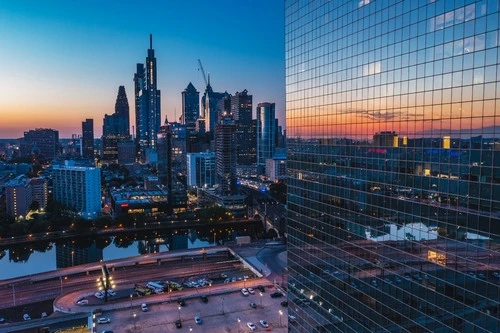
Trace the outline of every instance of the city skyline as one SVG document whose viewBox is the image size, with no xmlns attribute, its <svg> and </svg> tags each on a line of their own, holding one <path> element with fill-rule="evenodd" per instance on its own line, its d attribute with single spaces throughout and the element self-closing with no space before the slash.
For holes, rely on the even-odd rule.
<svg viewBox="0 0 500 333">
<path fill-rule="evenodd" d="M 24 132 L 36 128 L 50 128 L 60 131 L 60 138 L 69 138 L 73 134 L 81 134 L 81 122 L 89 118 L 93 118 L 96 138 L 102 136 L 102 122 L 104 115 L 113 113 L 116 89 L 123 84 L 129 97 L 133 96 L 134 86 L 133 80 L 136 64 L 144 61 L 149 43 L 149 34 L 153 34 L 155 54 L 158 62 L 158 87 L 162 94 L 161 120 L 178 121 L 182 112 L 181 93 L 190 81 L 198 91 L 205 91 L 204 80 L 198 64 L 198 58 L 202 63 L 206 73 L 210 73 L 212 87 L 217 91 L 226 91 L 231 94 L 246 89 L 253 94 L 256 102 L 276 102 L 279 121 L 284 125 L 284 90 L 283 3 L 260 1 L 251 5 L 221 0 L 214 3 L 199 1 L 184 3 L 154 3 L 155 10 L 148 16 L 136 14 L 141 4 L 135 1 L 120 3 L 114 1 L 103 4 L 95 2 L 79 3 L 55 2 L 48 6 L 32 1 L 4 4 L 0 10 L 1 24 L 0 35 L 7 50 L 0 55 L 0 62 L 4 64 L 4 80 L 0 85 L 2 96 L 0 100 L 0 138 L 21 138 Z M 136 125 L 131 113 L 131 127 Z"/>
</svg>

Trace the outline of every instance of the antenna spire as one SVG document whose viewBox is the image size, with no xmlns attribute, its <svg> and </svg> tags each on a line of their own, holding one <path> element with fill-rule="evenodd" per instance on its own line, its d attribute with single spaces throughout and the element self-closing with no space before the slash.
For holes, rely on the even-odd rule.
<svg viewBox="0 0 500 333">
<path fill-rule="evenodd" d="M 152 34 L 150 34 L 150 49 L 152 49 Z"/>
</svg>

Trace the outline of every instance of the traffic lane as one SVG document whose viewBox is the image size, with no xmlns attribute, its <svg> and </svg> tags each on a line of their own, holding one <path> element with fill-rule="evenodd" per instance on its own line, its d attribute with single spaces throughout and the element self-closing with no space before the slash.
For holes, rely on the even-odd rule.
<svg viewBox="0 0 500 333">
<path fill-rule="evenodd" d="M 139 306 L 117 311 L 105 312 L 103 316 L 111 318 L 112 322 L 108 324 L 98 325 L 99 330 L 110 329 L 121 332 L 134 331 L 146 333 L 161 332 L 176 332 L 175 322 L 180 317 L 184 330 L 192 328 L 194 332 L 218 333 L 223 332 L 249 331 L 246 322 L 253 322 L 257 327 L 257 332 L 266 330 L 258 322 L 265 319 L 274 332 L 284 333 L 288 331 L 287 324 L 287 308 L 280 305 L 284 298 L 270 298 L 270 294 L 275 289 L 267 289 L 261 297 L 257 291 L 254 295 L 244 296 L 239 292 L 221 295 L 210 295 L 207 303 L 203 303 L 196 294 L 192 294 L 193 298 L 186 298 L 186 305 L 179 309 L 179 305 L 176 301 L 160 304 L 148 304 L 148 312 L 143 312 Z M 200 316 L 203 324 L 197 325 L 194 320 L 194 316 Z M 256 308 L 249 307 L 251 302 L 256 303 Z"/>
<path fill-rule="evenodd" d="M 228 270 L 232 267 L 234 269 L 233 264 L 221 257 L 212 258 L 208 255 L 207 259 L 188 259 L 183 262 L 170 262 L 159 265 L 142 265 L 116 268 L 116 270 L 111 272 L 117 286 L 124 283 L 128 284 L 135 281 L 137 283 L 146 282 L 149 280 L 170 279 L 192 275 L 196 275 L 204 271 L 209 271 L 213 269 Z M 97 289 L 96 280 L 101 274 L 92 274 L 88 275 L 73 276 L 60 279 L 46 280 L 34 283 L 27 283 L 8 288 L 3 288 L 3 292 L 0 295 L 0 309 L 14 305 L 14 297 L 16 301 L 16 305 L 30 303 L 43 300 L 52 299 L 62 294 L 77 290 L 93 288 Z M 168 271 L 165 270 L 165 265 L 169 267 Z"/>
</svg>

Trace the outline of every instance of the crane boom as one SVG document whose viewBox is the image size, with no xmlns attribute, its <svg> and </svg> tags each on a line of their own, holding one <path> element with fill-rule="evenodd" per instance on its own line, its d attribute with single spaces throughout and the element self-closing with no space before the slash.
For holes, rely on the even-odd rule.
<svg viewBox="0 0 500 333">
<path fill-rule="evenodd" d="M 198 59 L 199 66 L 199 70 L 201 70 L 206 86 L 208 86 L 208 83 L 206 75 L 200 59 Z"/>
</svg>

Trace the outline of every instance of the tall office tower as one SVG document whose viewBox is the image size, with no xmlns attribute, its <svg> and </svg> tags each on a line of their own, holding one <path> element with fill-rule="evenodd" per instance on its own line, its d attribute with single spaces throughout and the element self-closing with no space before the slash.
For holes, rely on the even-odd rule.
<svg viewBox="0 0 500 333">
<path fill-rule="evenodd" d="M 182 93 L 182 123 L 187 126 L 189 131 L 195 131 L 196 127 L 196 122 L 200 114 L 199 92 L 196 89 L 191 82 L 190 82 L 186 88 Z"/>
<path fill-rule="evenodd" d="M 24 137 L 20 141 L 20 148 L 22 156 L 29 156 L 34 153 L 41 155 L 46 159 L 50 161 L 54 159 L 59 156 L 59 132 L 55 130 L 51 129 L 45 129 L 39 128 L 34 130 L 30 130 L 24 133 Z"/>
<path fill-rule="evenodd" d="M 90 159 L 94 159 L 94 138 L 93 119 L 86 119 L 82 124 L 82 136 L 81 145 L 82 153 L 82 157 Z"/>
<path fill-rule="evenodd" d="M 257 107 L 257 162 L 258 170 L 260 174 L 264 174 L 266 167 L 266 159 L 270 159 L 273 158 L 276 146 L 275 138 L 276 132 L 275 103 L 259 103 Z"/>
<path fill-rule="evenodd" d="M 85 219 L 95 219 L 101 211 L 101 177 L 100 168 L 81 166 L 76 166 L 74 162 L 67 160 L 64 165 L 53 165 L 53 194 L 54 200 L 64 204 L 77 212 Z"/>
<path fill-rule="evenodd" d="M 217 183 L 219 186 L 219 194 L 224 196 L 231 195 L 236 193 L 236 165 L 237 161 L 236 142 L 236 126 L 233 118 L 231 114 L 227 114 L 221 117 L 219 124 L 216 125 L 215 132 L 216 162 L 216 171 Z"/>
<path fill-rule="evenodd" d="M 201 106 L 202 114 L 205 121 L 205 132 L 213 132 L 220 119 L 221 115 L 217 107 L 220 100 L 229 95 L 227 91 L 223 93 L 219 92 L 214 92 L 210 84 L 210 77 L 204 95 L 201 100 L 202 105 Z"/>
<path fill-rule="evenodd" d="M 285 0 L 286 95 L 288 167 L 288 228 L 289 315 L 296 316 L 296 324 L 288 326 L 291 332 L 500 332 L 499 282 L 500 272 L 500 163 L 498 125 L 500 120 L 499 1 L 311 1 Z"/>
<path fill-rule="evenodd" d="M 173 172 L 177 174 L 186 175 L 186 157 L 187 147 L 186 149 L 187 141 L 187 131 L 186 126 L 181 124 L 177 122 L 169 122 L 170 130 L 172 134 L 172 168 Z"/>
<path fill-rule="evenodd" d="M 213 187 L 216 183 L 216 157 L 215 153 L 209 152 L 203 152 L 199 153 L 191 153 L 187 154 L 187 185 L 196 187 L 200 188 L 205 187 Z"/>
<path fill-rule="evenodd" d="M 103 134 L 102 139 L 103 143 L 102 160 L 108 162 L 118 162 L 118 147 L 120 143 L 130 141 L 130 131 L 129 126 L 130 122 L 129 117 L 129 108 L 128 101 L 124 86 L 120 86 L 118 92 L 115 104 L 115 112 L 111 115 L 106 114 L 103 123 Z"/>
<path fill-rule="evenodd" d="M 23 175 L 11 180 L 5 184 L 6 210 L 7 214 L 17 219 L 18 218 L 26 217 L 27 214 L 32 203 L 32 189 L 29 178 Z"/>
<path fill-rule="evenodd" d="M 150 46 L 145 64 L 137 64 L 137 71 L 134 76 L 135 89 L 136 129 L 136 141 L 139 145 L 142 152 L 148 149 L 156 149 L 157 136 L 160 129 L 161 121 L 161 103 L 160 90 L 157 89 L 157 65 L 153 47 L 152 46 L 152 35 L 150 35 Z"/>
<path fill-rule="evenodd" d="M 246 89 L 241 92 L 237 92 L 231 96 L 231 112 L 234 118 L 237 128 L 237 152 L 238 156 L 237 160 L 237 164 L 246 166 L 255 165 L 257 161 L 256 146 L 256 123 L 252 118 L 252 95 L 249 95 Z"/>
</svg>

